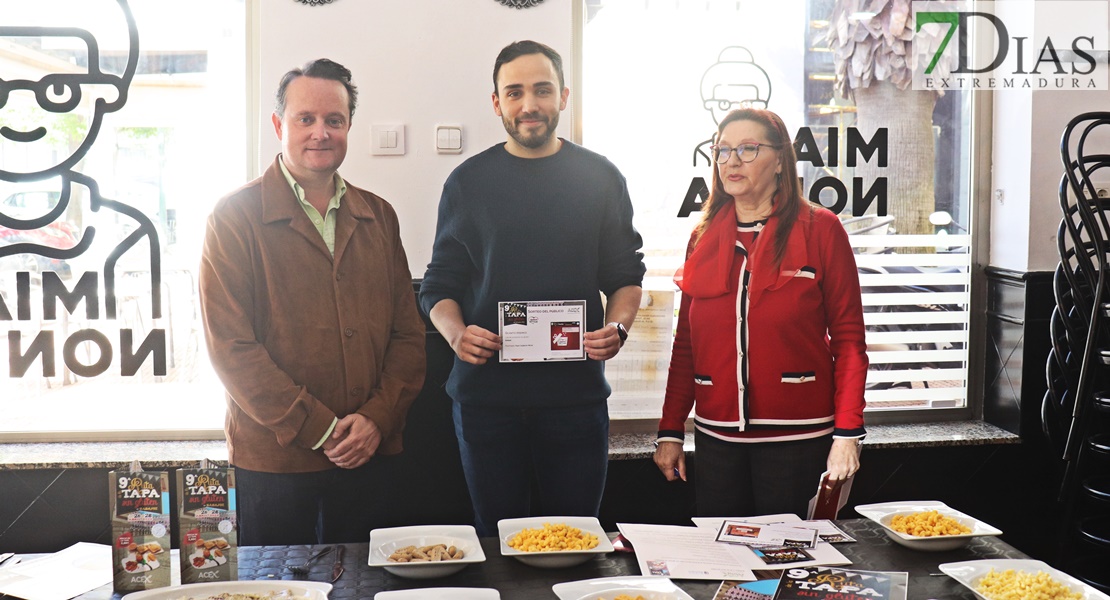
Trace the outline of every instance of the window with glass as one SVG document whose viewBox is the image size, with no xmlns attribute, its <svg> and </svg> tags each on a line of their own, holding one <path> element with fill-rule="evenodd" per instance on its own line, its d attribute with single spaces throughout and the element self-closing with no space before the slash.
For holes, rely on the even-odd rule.
<svg viewBox="0 0 1110 600">
<path fill-rule="evenodd" d="M 673 280 L 710 185 L 716 124 L 730 111 L 742 107 L 766 108 L 778 113 L 793 132 L 805 194 L 840 216 L 855 251 L 863 295 L 870 367 L 866 396 L 868 412 L 968 408 L 968 365 L 972 232 L 972 92 L 950 91 L 942 95 L 898 87 L 907 75 L 905 24 L 910 3 L 888 3 L 877 13 L 862 12 L 859 3 L 839 0 L 779 3 L 732 0 L 582 0 L 580 126 L 582 144 L 614 161 L 627 178 L 636 213 L 636 225 L 644 236 L 649 274 L 645 287 L 677 308 Z M 658 417 L 670 347 L 623 357 L 627 365 L 610 374 L 615 398 L 624 399 L 613 416 Z"/>
<path fill-rule="evenodd" d="M 81 439 L 112 431 L 131 438 L 136 431 L 217 432 L 222 428 L 223 394 L 204 351 L 195 281 L 206 217 L 221 193 L 246 181 L 247 32 L 245 0 L 206 0 L 188 10 L 155 0 L 38 0 L 7 5 L 0 23 L 0 321 L 8 341 L 0 347 L 0 409 L 5 416 L 0 427 L 3 439 Z"/>
</svg>

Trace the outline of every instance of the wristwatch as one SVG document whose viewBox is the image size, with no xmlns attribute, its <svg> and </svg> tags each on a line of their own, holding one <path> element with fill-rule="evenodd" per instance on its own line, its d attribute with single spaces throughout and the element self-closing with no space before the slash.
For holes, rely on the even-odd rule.
<svg viewBox="0 0 1110 600">
<path fill-rule="evenodd" d="M 620 341 L 620 346 L 623 347 L 628 337 L 628 331 L 622 323 L 618 322 L 612 322 L 608 324 L 616 327 Z"/>
</svg>

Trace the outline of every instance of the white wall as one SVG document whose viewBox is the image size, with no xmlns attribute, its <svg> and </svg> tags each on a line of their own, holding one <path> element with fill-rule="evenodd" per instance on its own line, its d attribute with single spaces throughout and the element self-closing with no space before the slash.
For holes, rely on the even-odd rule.
<svg viewBox="0 0 1110 600">
<path fill-rule="evenodd" d="M 275 87 L 286 70 L 323 56 L 350 67 L 359 90 L 359 104 L 354 117 L 347 158 L 340 172 L 346 179 L 385 198 L 397 209 L 413 276 L 422 277 L 430 257 L 439 197 L 444 179 L 463 159 L 507 138 L 491 103 L 493 62 L 501 48 L 514 40 L 531 39 L 550 45 L 562 54 L 569 82 L 572 57 L 572 0 L 549 0 L 529 9 L 512 9 L 492 0 L 343 0 L 315 7 L 288 0 L 257 0 L 261 12 L 259 36 L 260 78 L 260 170 L 269 165 L 280 149 L 270 121 Z M 370 123 L 375 122 L 405 123 L 407 155 L 401 156 L 370 156 Z M 438 122 L 463 125 L 463 154 L 437 154 L 433 147 L 434 127 Z M 571 106 L 561 119 L 558 135 L 571 138 Z"/>
<path fill-rule="evenodd" d="M 260 168 L 267 166 L 280 149 L 269 120 L 274 86 L 285 71 L 316 57 L 327 56 L 351 68 L 360 91 L 360 105 L 354 119 L 348 157 L 341 172 L 347 179 L 388 199 L 398 211 L 413 277 L 421 277 L 429 260 L 439 194 L 443 180 L 465 158 L 506 138 L 499 119 L 493 114 L 490 100 L 492 63 L 499 49 L 511 41 L 530 38 L 549 44 L 564 55 L 569 81 L 572 62 L 572 7 L 575 0 L 548 0 L 530 9 L 511 9 L 491 0 L 344 0 L 313 8 L 293 1 L 257 0 L 261 12 L 259 37 L 260 75 Z M 1058 144 L 1063 127 L 1075 114 L 1093 110 L 1110 110 L 1110 92 L 1010 91 L 995 92 L 991 189 L 1002 191 L 1003 199 L 982 199 L 991 202 L 991 265 L 1022 271 L 1050 271 L 1057 263 L 1055 236 L 1060 217 L 1056 190 L 1062 170 Z M 408 152 L 405 156 L 371 157 L 369 151 L 370 122 L 403 122 L 406 126 Z M 464 128 L 464 154 L 439 156 L 431 145 L 435 123 L 460 123 Z M 1005 19 L 1033 18 L 1021 10 L 1050 10 L 1050 2 L 1011 2 Z M 571 137 L 572 105 L 561 121 L 559 135 Z"/>
<path fill-rule="evenodd" d="M 994 92 L 993 170 L 992 189 L 1002 190 L 1003 200 L 991 199 L 991 265 L 1021 271 L 1053 271 L 1059 261 L 1055 236 L 1061 219 L 1058 189 L 1063 170 L 1060 154 L 1061 135 L 1068 122 L 1081 113 L 1093 111 L 1110 111 L 1110 91 L 1034 91 L 1007 90 Z M 1033 12 L 1053 10 L 1052 1 L 995 3 L 1008 9 L 1003 19 L 1032 18 Z M 1091 149 L 1110 153 L 1110 147 L 1103 138 Z M 1096 74 L 1105 77 L 1107 66 L 1104 58 Z"/>
</svg>

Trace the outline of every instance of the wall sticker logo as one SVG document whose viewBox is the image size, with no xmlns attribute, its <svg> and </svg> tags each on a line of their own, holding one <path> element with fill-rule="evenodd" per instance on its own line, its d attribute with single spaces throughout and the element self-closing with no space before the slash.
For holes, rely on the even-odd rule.
<svg viewBox="0 0 1110 600">
<path fill-rule="evenodd" d="M 979 89 L 1002 90 L 1108 90 L 1107 70 L 1098 66 L 1106 64 L 1110 39 L 1107 2 L 1103 0 L 1083 0 L 1041 1 L 1024 3 L 976 2 L 973 7 L 966 0 L 958 2 L 913 2 L 914 27 L 913 54 L 914 63 L 913 90 Z"/>
<path fill-rule="evenodd" d="M 0 323 L 8 326 L 8 377 L 23 377 L 39 359 L 42 377 L 54 377 L 59 346 L 66 369 L 78 375 L 93 378 L 117 363 L 119 376 L 134 376 L 148 359 L 155 375 L 166 375 L 166 330 L 153 327 L 134 329 L 121 321 L 125 304 L 156 321 L 163 315 L 159 229 L 148 215 L 132 205 L 103 196 L 98 180 L 82 172 L 82 164 L 100 133 L 106 115 L 123 109 L 139 60 L 139 39 L 136 24 L 126 0 L 38 0 L 7 5 L 0 23 L 0 42 L 11 48 L 28 48 L 47 58 L 31 63 L 0 59 L 0 187 L 9 191 L 0 198 Z M 111 43 L 111 55 L 101 53 L 101 44 Z"/>
</svg>

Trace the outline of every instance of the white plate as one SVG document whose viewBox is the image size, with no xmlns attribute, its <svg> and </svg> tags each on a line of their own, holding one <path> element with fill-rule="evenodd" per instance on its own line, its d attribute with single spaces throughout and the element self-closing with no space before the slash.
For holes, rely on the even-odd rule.
<svg viewBox="0 0 1110 600">
<path fill-rule="evenodd" d="M 136 592 L 123 596 L 123 600 L 177 600 L 194 597 L 203 598 L 225 592 L 245 594 L 260 594 L 290 589 L 298 598 L 305 598 L 309 600 L 327 600 L 327 595 L 333 587 L 330 583 L 307 581 L 231 581 L 229 582 L 214 582 L 180 585 Z"/>
<path fill-rule="evenodd" d="M 939 564 L 940 570 L 972 591 L 978 598 L 986 598 L 974 590 L 978 581 L 993 569 L 1000 572 L 1012 569 L 1019 572 L 1034 574 L 1039 571 L 1049 574 L 1058 582 L 1067 586 L 1074 592 L 1083 593 L 1083 600 L 1110 600 L 1109 596 L 1073 577 L 1052 567 L 1041 561 L 1025 559 L 986 559 Z"/>
<path fill-rule="evenodd" d="M 552 589 L 561 600 L 610 600 L 621 594 L 626 594 L 633 597 L 642 596 L 647 600 L 693 600 L 693 598 L 673 583 L 668 577 L 630 577 L 608 577 L 555 584 Z"/>
<path fill-rule="evenodd" d="M 448 600 L 501 600 L 498 590 L 486 588 L 429 588 L 427 589 L 415 589 L 395 591 L 384 591 L 376 593 L 373 600 L 437 600 L 441 599 Z"/>
<path fill-rule="evenodd" d="M 503 519 L 498 522 L 498 530 L 502 556 L 512 556 L 524 564 L 544 568 L 564 568 L 584 563 L 594 555 L 612 552 L 614 549 L 607 535 L 595 517 L 569 517 L 551 516 L 508 519 Z M 510 547 L 507 542 L 523 529 L 542 529 L 545 523 L 567 525 L 598 536 L 599 545 L 590 550 L 538 552 L 523 552 Z"/>
<path fill-rule="evenodd" d="M 856 506 L 855 510 L 861 515 L 881 525 L 889 537 L 898 544 L 914 549 L 929 551 L 942 551 L 955 549 L 964 546 L 973 538 L 981 536 L 998 536 L 1002 531 L 988 524 L 949 507 L 941 501 L 907 501 L 905 502 L 893 502 Z M 896 515 L 902 515 L 932 510 L 949 517 L 972 529 L 969 534 L 923 537 L 910 535 L 893 530 L 890 526 L 891 519 Z"/>
<path fill-rule="evenodd" d="M 368 565 L 372 567 L 380 567 L 397 576 L 418 579 L 445 577 L 458 572 L 470 564 L 484 562 L 486 558 L 473 526 L 429 525 L 417 526 L 373 529 L 370 534 L 370 546 Z M 389 562 L 388 557 L 395 551 L 408 545 L 421 546 L 440 544 L 459 547 L 464 553 L 464 557 L 458 560 L 414 563 L 403 563 Z"/>
</svg>

